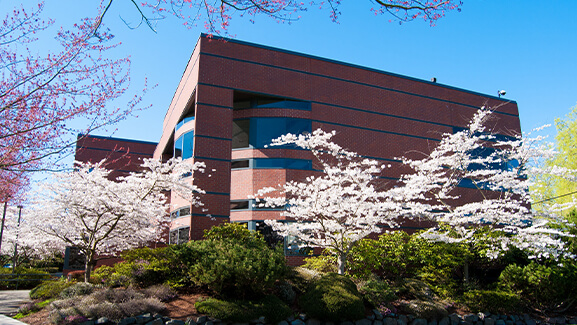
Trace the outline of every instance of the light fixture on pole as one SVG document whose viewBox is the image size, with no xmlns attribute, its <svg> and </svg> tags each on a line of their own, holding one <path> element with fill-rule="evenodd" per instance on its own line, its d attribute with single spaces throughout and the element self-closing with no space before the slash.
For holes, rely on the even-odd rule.
<svg viewBox="0 0 577 325">
<path fill-rule="evenodd" d="M 4 206 L 3 215 L 1 224 L 0 229 L 0 253 L 1 251 L 1 247 L 3 235 L 4 226 L 5 222 L 6 213 L 7 209 L 7 205 L 8 199 L 6 199 Z"/>
<path fill-rule="evenodd" d="M 499 90 L 498 92 L 498 96 L 500 99 L 502 95 L 503 97 L 506 93 L 506 92 L 505 90 Z"/>
<path fill-rule="evenodd" d="M 15 273 L 15 271 L 17 260 L 17 254 L 18 242 L 19 230 L 21 219 L 21 214 L 23 206 L 21 205 L 20 205 L 16 207 L 20 208 L 19 209 L 18 222 L 17 226 L 16 235 L 14 246 L 13 266 L 13 273 Z"/>
</svg>

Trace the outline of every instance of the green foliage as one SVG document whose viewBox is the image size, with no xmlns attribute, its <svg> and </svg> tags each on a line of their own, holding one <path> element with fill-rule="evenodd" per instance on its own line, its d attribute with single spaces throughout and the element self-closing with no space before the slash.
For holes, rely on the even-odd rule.
<svg viewBox="0 0 577 325">
<path fill-rule="evenodd" d="M 348 277 L 334 273 L 330 273 L 318 279 L 304 295 L 300 297 L 299 305 L 308 316 L 321 320 L 336 321 L 361 319 L 364 315 L 364 307 L 362 298 L 355 285 Z"/>
<path fill-rule="evenodd" d="M 186 244 L 196 258 L 193 264 L 188 265 L 188 276 L 195 284 L 206 286 L 218 294 L 240 296 L 261 294 L 272 287 L 276 281 L 284 278 L 287 272 L 286 260 L 281 249 L 270 249 L 261 238 L 254 238 L 248 241 L 240 242 L 233 239 L 216 239 L 190 242 Z"/>
<path fill-rule="evenodd" d="M 249 230 L 245 224 L 235 223 L 225 223 L 219 226 L 215 226 L 208 230 L 204 229 L 204 238 L 211 240 L 222 240 L 229 239 L 234 240 L 240 243 L 248 244 L 262 239 L 262 235 L 258 232 Z"/>
<path fill-rule="evenodd" d="M 142 287 L 146 287 L 157 284 L 161 284 L 167 281 L 175 279 L 178 275 L 173 267 L 173 257 L 170 249 L 165 247 L 152 249 L 147 247 L 123 252 L 121 255 L 125 262 L 116 271 L 116 265 L 123 263 L 115 264 L 115 273 L 129 277 L 132 284 Z"/>
<path fill-rule="evenodd" d="M 74 284 L 74 282 L 67 282 L 63 277 L 59 280 L 55 281 L 46 281 L 40 284 L 32 289 L 29 294 L 31 299 L 49 299 L 58 297 L 63 290 L 68 287 Z"/>
<path fill-rule="evenodd" d="M 323 255 L 318 256 L 310 257 L 304 259 L 305 263 L 302 267 L 320 272 L 327 273 L 331 273 L 329 272 L 336 273 L 337 271 L 337 266 L 336 255 L 333 254 L 329 255 Z"/>
<path fill-rule="evenodd" d="M 275 285 L 275 289 L 274 291 L 275 295 L 285 302 L 289 304 L 293 303 L 296 297 L 296 293 L 291 284 L 285 281 L 281 282 L 276 284 L 278 285 Z"/>
<path fill-rule="evenodd" d="M 228 322 L 247 323 L 262 316 L 266 318 L 266 323 L 275 324 L 285 319 L 292 314 L 292 310 L 276 296 L 268 295 L 257 301 L 235 300 L 223 300 L 212 298 L 197 302 L 195 306 L 198 312 L 209 315 L 215 318 Z"/>
<path fill-rule="evenodd" d="M 501 274 L 499 281 L 499 287 L 511 292 L 519 294 L 521 298 L 533 304 L 545 309 L 550 309 L 577 298 L 577 266 L 574 261 L 567 261 L 561 266 L 555 265 L 546 266 L 533 261 L 529 264 L 523 267 L 516 265 L 508 265 Z"/>
<path fill-rule="evenodd" d="M 358 285 L 360 294 L 363 296 L 364 300 L 374 307 L 376 307 L 381 304 L 389 302 L 397 299 L 396 295 L 387 282 L 377 278 L 372 278 L 368 280 L 363 282 Z"/>
<path fill-rule="evenodd" d="M 40 269 L 30 268 L 19 266 L 14 270 L 15 274 L 14 276 L 11 268 L 0 268 L 0 280 L 14 280 L 18 279 L 18 281 L 0 281 L 0 289 L 16 289 L 17 286 L 19 290 L 20 289 L 30 289 L 35 287 L 42 283 L 45 279 L 49 279 L 51 278 L 50 274 Z"/>
<path fill-rule="evenodd" d="M 411 236 L 401 231 L 381 235 L 377 240 L 367 239 L 361 240 L 358 245 L 354 247 L 350 254 L 349 267 L 348 273 L 361 278 L 368 278 L 372 273 L 389 280 L 396 281 L 403 278 L 416 277 L 422 280 L 443 296 L 450 296 L 455 294 L 460 285 L 460 280 L 455 275 L 473 255 L 466 246 L 460 244 L 432 243 L 415 234 Z"/>
<path fill-rule="evenodd" d="M 492 313 L 505 313 L 518 312 L 521 304 L 521 301 L 518 295 L 514 293 L 494 290 L 471 290 L 463 294 L 463 300 L 468 307 L 473 311 L 477 312 L 482 311 L 488 311 Z"/>
</svg>

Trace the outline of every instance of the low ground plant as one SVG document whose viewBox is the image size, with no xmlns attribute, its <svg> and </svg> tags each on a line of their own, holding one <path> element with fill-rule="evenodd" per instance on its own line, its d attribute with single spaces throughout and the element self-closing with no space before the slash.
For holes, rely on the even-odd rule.
<svg viewBox="0 0 577 325">
<path fill-rule="evenodd" d="M 123 289 L 111 289 L 97 290 L 87 295 L 53 301 L 50 305 L 50 319 L 53 324 L 70 323 L 71 319 L 97 319 L 103 317 L 116 322 L 124 318 L 139 315 L 145 313 L 158 313 L 164 311 L 166 307 L 154 294 L 162 291 L 157 288 L 139 291 L 131 288 Z"/>
<path fill-rule="evenodd" d="M 30 299 L 42 299 L 44 300 L 58 297 L 63 290 L 70 286 L 74 285 L 76 282 L 69 282 L 62 278 L 60 280 L 54 281 L 46 281 L 40 284 L 33 288 L 30 292 Z"/>
<path fill-rule="evenodd" d="M 282 301 L 278 297 L 269 295 L 257 300 L 225 300 L 214 298 L 210 298 L 196 303 L 195 306 L 199 312 L 227 322 L 246 323 L 264 316 L 267 324 L 275 324 L 285 319 L 292 314 L 292 310 Z"/>
<path fill-rule="evenodd" d="M 364 317 L 364 306 L 362 296 L 358 291 L 355 284 L 346 276 L 334 273 L 330 273 L 323 276 L 312 285 L 299 299 L 299 306 L 308 316 L 313 318 L 330 321 L 357 320 Z"/>
</svg>

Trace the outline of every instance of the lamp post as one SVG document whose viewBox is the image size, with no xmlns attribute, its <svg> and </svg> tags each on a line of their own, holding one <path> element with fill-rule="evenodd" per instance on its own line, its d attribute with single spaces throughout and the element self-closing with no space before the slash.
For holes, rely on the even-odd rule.
<svg viewBox="0 0 577 325">
<path fill-rule="evenodd" d="M 13 266 L 13 273 L 15 273 L 15 271 L 17 260 L 18 239 L 19 234 L 19 230 L 21 218 L 21 214 L 23 206 L 21 205 L 18 206 L 19 209 L 18 222 L 17 226 L 16 235 L 14 246 Z"/>
<path fill-rule="evenodd" d="M 4 205 L 2 221 L 1 223 L 0 230 L 0 255 L 1 253 L 1 248 L 3 233 L 5 221 L 6 214 L 7 208 L 7 204 L 8 200 L 7 198 Z"/>
</svg>

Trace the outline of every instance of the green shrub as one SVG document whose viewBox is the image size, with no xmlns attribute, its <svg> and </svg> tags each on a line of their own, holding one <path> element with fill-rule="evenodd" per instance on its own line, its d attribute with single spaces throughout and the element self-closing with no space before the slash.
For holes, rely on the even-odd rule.
<svg viewBox="0 0 577 325">
<path fill-rule="evenodd" d="M 319 256 L 309 257 L 304 259 L 305 263 L 302 267 L 320 272 L 327 273 L 337 273 L 336 256 L 326 255 L 321 255 Z"/>
<path fill-rule="evenodd" d="M 285 319 L 292 314 L 292 310 L 276 296 L 268 295 L 259 300 L 255 301 L 220 300 L 215 298 L 210 298 L 196 303 L 195 306 L 198 312 L 209 315 L 215 318 L 228 322 L 247 323 L 264 315 L 267 324 L 275 324 Z"/>
<path fill-rule="evenodd" d="M 68 287 L 74 284 L 74 282 L 66 282 L 63 277 L 62 279 L 55 281 L 46 281 L 32 289 L 29 294 L 31 299 L 49 299 L 58 297 L 63 290 Z"/>
<path fill-rule="evenodd" d="M 389 302 L 394 300 L 397 298 L 394 292 L 386 281 L 381 280 L 377 278 L 373 278 L 366 281 L 361 282 L 358 286 L 359 292 L 362 296 L 368 303 L 374 307 L 376 307 L 381 304 Z"/>
<path fill-rule="evenodd" d="M 309 288 L 314 283 L 324 274 L 319 272 L 302 267 L 293 267 L 287 277 L 287 282 L 292 285 L 292 286 L 297 292 L 302 293 L 306 292 Z"/>
<path fill-rule="evenodd" d="M 425 282 L 438 293 L 444 296 L 456 295 L 462 281 L 457 275 L 466 263 L 473 258 L 473 254 L 469 252 L 469 248 L 463 244 L 433 243 L 422 238 L 417 234 L 409 235 L 401 231 L 381 235 L 377 240 L 369 239 L 363 239 L 354 247 L 349 255 L 349 266 L 348 273 L 359 278 L 366 278 L 373 274 L 392 281 L 408 278 L 418 278 Z"/>
<path fill-rule="evenodd" d="M 263 239 L 261 234 L 258 232 L 249 230 L 245 224 L 235 223 L 225 223 L 219 226 L 215 226 L 208 230 L 205 229 L 203 237 L 210 240 L 233 240 L 239 243 L 246 244 L 250 244 L 256 242 L 258 242 Z"/>
<path fill-rule="evenodd" d="M 345 276 L 333 273 L 329 273 L 318 280 L 312 286 L 304 295 L 300 297 L 299 305 L 308 316 L 321 320 L 336 321 L 361 319 L 364 315 L 364 307 L 362 298 L 355 285 L 350 279 Z"/>
<path fill-rule="evenodd" d="M 170 249 L 165 247 L 156 249 L 147 248 L 143 248 L 126 251 L 122 253 L 122 257 L 125 263 L 117 269 L 115 264 L 115 273 L 130 278 L 131 283 L 140 287 L 146 287 L 157 284 L 162 284 L 169 280 L 174 279 L 177 274 L 175 274 L 176 269 L 173 268 L 173 258 Z"/>
<path fill-rule="evenodd" d="M 520 306 L 520 299 L 518 295 L 509 292 L 490 290 L 474 290 L 463 293 L 463 299 L 465 303 L 471 310 L 476 312 L 481 311 L 487 311 L 493 313 L 505 313 L 518 311 Z"/>
<path fill-rule="evenodd" d="M 275 295 L 285 302 L 289 304 L 293 303 L 296 297 L 296 293 L 293 288 L 293 286 L 289 283 L 285 281 L 276 284 L 275 287 Z"/>
<path fill-rule="evenodd" d="M 90 278 L 91 283 L 98 284 L 107 285 L 105 286 L 110 286 L 111 280 L 114 273 L 115 272 L 113 267 L 105 265 L 102 265 L 94 270 L 91 274 L 91 280 Z"/>
<path fill-rule="evenodd" d="M 232 239 L 211 239 L 186 243 L 193 257 L 193 264 L 188 265 L 187 275 L 195 284 L 206 286 L 218 294 L 238 296 L 248 296 L 259 295 L 272 288 L 275 282 L 284 278 L 288 270 L 282 249 L 270 249 L 260 237 L 248 242 L 238 242 Z"/>
<path fill-rule="evenodd" d="M 501 274 L 499 280 L 499 287 L 507 291 L 519 294 L 521 298 L 541 308 L 553 308 L 571 300 L 577 298 L 577 266 L 574 261 L 564 261 L 563 266 L 555 265 L 548 266 L 532 261 L 531 263 L 523 267 L 516 265 L 508 265 Z"/>
<path fill-rule="evenodd" d="M 19 275 L 12 275 L 12 268 L 0 268 L 0 279 L 5 280 L 14 280 L 18 279 L 18 281 L 0 281 L 0 289 L 31 289 L 41 284 L 45 279 L 49 279 L 51 278 L 50 274 L 42 270 L 33 268 L 20 267 L 16 267 L 15 273 Z"/>
</svg>

